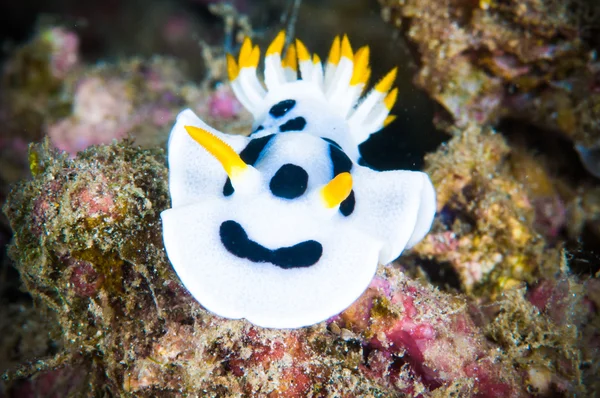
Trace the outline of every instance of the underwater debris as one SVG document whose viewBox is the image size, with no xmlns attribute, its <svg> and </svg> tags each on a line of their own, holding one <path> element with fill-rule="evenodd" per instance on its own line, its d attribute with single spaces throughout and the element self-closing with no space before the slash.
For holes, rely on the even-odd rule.
<svg viewBox="0 0 600 398">
<path fill-rule="evenodd" d="M 68 91 L 72 90 L 73 105 L 71 115 L 50 124 L 47 129 L 47 133 L 53 145 L 73 156 L 78 152 L 92 145 L 109 143 L 114 139 L 120 140 L 128 136 L 135 138 L 136 142 L 145 147 L 162 147 L 166 140 L 166 129 L 172 122 L 181 105 L 187 103 L 185 87 L 187 83 L 182 66 L 172 59 L 157 57 L 147 61 L 139 59 L 126 60 L 114 65 L 108 64 L 87 68 L 80 74 L 72 76 Z"/>
<path fill-rule="evenodd" d="M 5 210 L 15 231 L 15 239 L 11 254 L 28 290 L 39 304 L 56 312 L 66 359 L 63 364 L 74 363 L 90 372 L 79 392 L 104 390 L 150 396 L 158 391 L 180 393 L 203 390 L 210 396 L 241 393 L 286 391 L 292 396 L 302 396 L 311 391 L 353 391 L 360 396 L 370 392 L 391 393 L 389 389 L 356 372 L 356 364 L 360 357 L 360 345 L 338 342 L 325 332 L 324 325 L 295 332 L 257 329 L 242 321 L 229 321 L 211 315 L 201 308 L 179 283 L 163 253 L 158 215 L 168 204 L 164 154 L 134 148 L 127 142 L 88 149 L 72 159 L 57 153 L 46 144 L 31 147 L 37 154 L 37 171 L 33 180 L 24 182 L 13 191 Z M 242 370 L 247 377 L 239 378 Z M 30 225 L 40 225 L 36 231 Z"/>
</svg>

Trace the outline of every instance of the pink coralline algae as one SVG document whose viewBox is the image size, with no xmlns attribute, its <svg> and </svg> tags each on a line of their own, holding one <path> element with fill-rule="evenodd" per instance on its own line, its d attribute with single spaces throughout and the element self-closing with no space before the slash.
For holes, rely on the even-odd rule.
<svg viewBox="0 0 600 398">
<path fill-rule="evenodd" d="M 73 114 L 71 118 L 64 119 L 49 127 L 48 134 L 52 142 L 56 147 L 73 155 L 91 145 L 97 144 L 108 143 L 113 139 L 120 139 L 124 137 L 132 126 L 133 122 L 132 117 L 133 105 L 125 82 L 115 79 L 102 79 L 98 77 L 91 77 L 80 82 L 75 93 L 74 100 Z"/>
<path fill-rule="evenodd" d="M 210 118 L 232 119 L 239 115 L 243 108 L 242 108 L 241 104 L 237 99 L 228 85 L 219 85 L 215 90 L 210 97 L 208 105 Z"/>
<path fill-rule="evenodd" d="M 71 70 L 77 65 L 79 57 L 79 39 L 76 34 L 61 27 L 55 27 L 43 33 L 42 38 L 44 40 L 51 46 L 51 54 L 50 65 L 53 76 L 58 79 L 64 79 Z"/>
<path fill-rule="evenodd" d="M 367 360 L 362 366 L 375 377 L 388 385 L 394 385 L 403 393 L 413 396 L 433 391 L 443 386 L 446 392 L 456 387 L 458 393 L 471 396 L 501 397 L 524 395 L 519 384 L 520 375 L 505 363 L 499 362 L 493 347 L 473 322 L 466 311 L 467 304 L 409 280 L 401 274 L 388 273 L 385 279 L 378 278 L 361 298 L 334 322 L 336 328 L 348 328 L 364 341 Z M 462 386 L 454 385 L 460 380 L 464 380 Z"/>
</svg>

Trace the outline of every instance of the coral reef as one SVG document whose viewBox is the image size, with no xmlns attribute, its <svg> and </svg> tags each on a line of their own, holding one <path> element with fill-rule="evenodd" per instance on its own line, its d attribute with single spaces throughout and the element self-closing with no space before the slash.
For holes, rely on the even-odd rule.
<svg viewBox="0 0 600 398">
<path fill-rule="evenodd" d="M 523 289 L 503 291 L 503 296 L 485 310 L 473 309 L 467 300 L 407 278 L 397 266 L 382 267 L 369 289 L 352 307 L 328 322 L 295 331 L 259 329 L 244 321 L 227 320 L 207 313 L 183 288 L 166 259 L 162 247 L 158 214 L 168 206 L 164 152 L 137 149 L 127 142 L 90 148 L 73 159 L 50 148 L 49 143 L 31 146 L 34 180 L 21 183 L 12 193 L 4 209 L 16 233 L 11 252 L 27 289 L 41 307 L 53 309 L 60 326 L 60 342 L 63 348 L 54 358 L 7 374 L 17 382 L 8 388 L 10 393 L 58 383 L 56 388 L 73 389 L 80 394 L 101 389 L 150 397 L 164 392 L 183 394 L 201 390 L 205 396 L 241 395 L 300 396 L 423 394 L 433 393 L 478 396 L 523 396 L 527 388 L 539 391 L 580 391 L 576 326 L 585 318 L 577 309 L 584 296 L 571 294 L 582 287 L 570 279 L 551 286 L 542 285 L 530 294 L 530 304 Z M 540 343 L 523 350 L 534 338 L 514 335 L 534 331 Z M 498 136 L 472 135 L 502 147 Z M 27 382 L 19 378 L 34 373 L 36 368 L 46 370 Z M 597 311 L 591 307 L 586 316 L 597 316 Z M 75 370 L 84 368 L 84 377 Z M 74 381 L 65 385 L 65 377 Z"/>
<path fill-rule="evenodd" d="M 110 32 L 93 24 L 84 32 L 57 27 L 45 27 L 9 56 L 3 68 L 0 115 L 3 126 L 0 142 L 0 203 L 8 192 L 7 184 L 32 173 L 32 178 L 15 186 L 4 208 L 15 234 L 10 253 L 25 289 L 36 302 L 5 301 L 6 260 L 0 273 L 0 367 L 2 396 L 130 395 L 141 396 L 491 396 L 594 396 L 600 393 L 600 290 L 597 245 L 600 240 L 600 196 L 597 179 L 598 118 L 598 14 L 592 0 L 554 1 L 454 1 L 380 0 L 385 18 L 413 43 L 419 62 L 415 83 L 444 108 L 434 120 L 452 136 L 425 163 L 438 192 L 438 213 L 433 232 L 398 263 L 380 269 L 369 290 L 347 311 L 319 325 L 295 331 L 258 329 L 244 321 L 227 320 L 209 314 L 184 290 L 163 253 L 158 214 L 168 206 L 165 156 L 161 149 L 175 113 L 188 106 L 220 130 L 242 134 L 252 123 L 224 82 L 224 50 L 231 50 L 245 32 L 260 41 L 272 35 L 269 29 L 251 30 L 250 22 L 267 19 L 250 19 L 221 4 L 211 7 L 226 20 L 226 32 L 196 21 L 191 13 L 173 12 L 172 6 L 148 8 L 139 24 L 123 24 L 137 14 L 132 6 L 108 4 L 97 17 L 108 21 L 125 14 Z M 397 37 L 357 3 L 338 1 L 324 11 L 321 2 L 305 1 L 299 19 L 312 47 L 323 53 L 331 36 L 316 28 L 317 23 L 364 38 L 386 67 L 409 58 L 385 37 Z M 99 40 L 103 58 L 137 51 L 146 56 L 172 47 L 179 57 L 115 58 L 115 62 L 89 65 L 78 48 Z M 428 115 L 420 108 L 414 113 L 403 113 L 388 131 L 408 129 L 401 120 L 423 121 Z M 402 86 L 399 109 L 413 108 L 418 94 Z M 421 156 L 392 143 L 386 157 L 395 159 Z M 208 78 L 193 84 L 182 59 L 192 60 L 191 71 L 205 70 Z M 404 143 L 411 132 L 421 142 L 429 138 L 417 122 L 397 140 Z M 558 144 L 552 150 L 520 141 L 523 135 Z M 279 19 L 281 8 L 270 4 L 269 11 Z M 238 1 L 257 15 L 265 12 Z M 574 146 L 590 174 L 582 170 Z M 409 59 L 400 75 L 410 74 Z M 291 12 L 280 18 L 289 22 L 295 18 Z"/>
<path fill-rule="evenodd" d="M 541 223 L 535 209 L 536 204 L 526 188 L 515 179 L 507 159 L 511 150 L 503 137 L 489 129 L 483 131 L 475 125 L 470 125 L 455 136 L 437 152 L 426 157 L 426 171 L 430 174 L 438 193 L 438 219 L 433 231 L 414 249 L 418 254 L 432 258 L 441 263 L 449 262 L 460 277 L 463 289 L 469 293 L 476 288 L 492 297 L 506 287 L 515 287 L 520 281 L 533 282 L 541 275 L 552 275 L 557 272 L 561 257 L 560 249 L 549 247 L 535 222 Z M 547 223 L 553 223 L 555 219 L 550 219 Z"/>
<path fill-rule="evenodd" d="M 61 95 L 63 82 L 67 75 L 78 68 L 78 37 L 72 32 L 60 27 L 51 27 L 40 30 L 31 41 L 15 51 L 9 59 L 4 62 L 0 84 L 0 118 L 3 128 L 0 138 L 0 181 L 4 182 L 0 191 L 0 199 L 5 197 L 6 182 L 13 183 L 24 177 L 27 169 L 27 146 L 29 142 L 39 140 L 43 135 L 43 126 L 50 121 L 51 115 L 60 116 L 67 114 L 70 102 Z"/>
<path fill-rule="evenodd" d="M 403 30 L 419 49 L 420 69 L 414 81 L 450 113 L 452 122 L 462 127 L 472 120 L 482 124 L 496 121 L 500 118 L 516 118 L 562 133 L 574 143 L 589 148 L 597 146 L 600 139 L 600 97 L 598 89 L 599 68 L 596 56 L 598 43 L 594 41 L 600 26 L 600 8 L 596 2 L 584 0 L 558 1 L 529 0 L 504 2 L 487 0 L 468 2 L 454 1 L 380 0 L 384 18 Z"/>
</svg>

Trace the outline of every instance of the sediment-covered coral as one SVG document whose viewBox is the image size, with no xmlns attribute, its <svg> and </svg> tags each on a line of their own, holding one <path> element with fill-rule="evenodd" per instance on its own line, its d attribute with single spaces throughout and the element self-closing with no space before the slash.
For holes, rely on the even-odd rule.
<svg viewBox="0 0 600 398">
<path fill-rule="evenodd" d="M 467 301 L 410 279 L 394 266 L 380 269 L 370 288 L 352 307 L 328 322 L 293 331 L 259 329 L 242 320 L 228 320 L 209 314 L 184 290 L 163 254 L 158 213 L 167 207 L 166 169 L 162 152 L 136 149 L 129 142 L 91 148 L 72 159 L 49 148 L 48 143 L 31 147 L 34 180 L 19 184 L 4 209 L 16 234 L 11 253 L 25 285 L 40 306 L 55 311 L 64 347 L 55 358 L 9 373 L 13 379 L 33 373 L 36 367 L 44 369 L 43 380 L 57 382 L 57 388 L 100 391 L 150 396 L 160 393 L 184 394 L 202 391 L 205 396 L 241 395 L 296 396 L 357 396 L 454 392 L 474 396 L 524 395 L 525 377 L 512 369 L 512 359 L 484 334 L 485 330 L 472 319 Z M 71 378 L 82 383 L 63 384 L 64 376 L 76 369 L 85 369 L 84 375 Z M 11 391 L 38 386 L 34 380 L 13 384 Z M 503 320 L 503 333 L 515 324 L 508 320 Z M 486 324 L 491 324 L 496 317 L 488 316 Z"/>
<path fill-rule="evenodd" d="M 434 230 L 415 249 L 418 254 L 429 256 L 440 263 L 449 262 L 459 275 L 464 289 L 469 292 L 476 288 L 490 289 L 497 293 L 505 287 L 513 287 L 520 281 L 533 282 L 540 274 L 552 274 L 557 271 L 561 256 L 560 250 L 550 247 L 534 225 L 536 219 L 534 205 L 528 191 L 512 174 L 508 157 L 511 150 L 502 136 L 489 129 L 483 131 L 474 124 L 458 133 L 437 152 L 428 156 L 426 170 L 431 176 L 438 193 L 438 221 L 434 226 Z"/>
<path fill-rule="evenodd" d="M 69 100 L 61 95 L 64 81 L 67 75 L 78 68 L 78 35 L 61 27 L 47 27 L 41 29 L 30 41 L 15 51 L 2 65 L 2 76 L 0 82 L 0 121 L 2 128 L 0 135 L 0 203 L 5 200 L 7 183 L 13 183 L 27 175 L 27 146 L 29 142 L 39 140 L 43 135 L 43 126 L 50 121 L 50 114 L 59 117 L 67 114 L 70 104 Z"/>
<path fill-rule="evenodd" d="M 91 67 L 75 63 L 76 37 L 64 30 L 55 30 L 49 43 L 40 34 L 8 61 L 2 97 L 15 99 L 4 128 L 1 173 L 14 175 L 4 162 L 14 155 L 19 173 L 30 165 L 34 178 L 15 187 L 5 210 L 16 233 L 11 251 L 26 289 L 35 299 L 37 308 L 14 305 L 2 307 L 15 323 L 1 323 L 3 353 L 10 352 L 6 384 L 0 383 L 0 395 L 129 394 L 139 396 L 175 395 L 354 396 L 450 396 L 589 395 L 598 394 L 600 307 L 597 257 L 582 258 L 586 281 L 569 275 L 568 267 L 576 267 L 578 252 L 560 252 L 566 234 L 574 242 L 587 235 L 600 236 L 598 189 L 592 182 L 575 180 L 549 172 L 548 162 L 490 129 L 477 126 L 506 117 L 523 119 L 547 130 L 559 130 L 568 140 L 593 149 L 598 137 L 596 102 L 598 69 L 588 40 L 560 2 L 428 2 L 382 0 L 387 18 L 400 23 L 419 50 L 422 61 L 417 83 L 448 110 L 458 126 L 449 142 L 428 158 L 428 168 L 439 194 L 439 210 L 433 234 L 398 265 L 380 269 L 371 287 L 350 309 L 325 323 L 295 331 L 258 329 L 243 321 L 225 320 L 205 312 L 182 287 L 163 254 L 158 215 L 168 205 L 164 156 L 160 151 L 141 151 L 128 142 L 89 149 L 77 156 L 74 152 L 94 143 L 93 133 L 106 133 L 107 141 L 132 133 L 140 143 L 150 146 L 165 140 L 172 116 L 188 105 L 223 131 L 244 131 L 250 123 L 227 87 L 218 84 L 218 73 L 202 86 L 188 82 L 179 63 L 164 58 L 127 60 Z M 423 281 L 409 280 L 410 265 L 422 265 L 424 257 L 432 259 L 433 266 L 453 269 L 460 276 L 462 293 L 442 293 Z M 26 161 L 27 142 L 40 139 L 46 125 L 61 132 L 72 158 L 35 145 Z M 184 21 L 168 21 L 164 34 L 175 39 Z M 213 69 L 225 73 L 221 50 L 214 52 Z M 50 310 L 47 326 L 39 319 Z M 385 39 L 376 44 L 387 50 Z"/>
<path fill-rule="evenodd" d="M 596 2 L 586 0 L 554 1 L 531 0 L 523 1 L 497 1 L 485 0 L 469 2 L 457 1 L 381 0 L 384 18 L 403 30 L 416 45 L 419 52 L 420 69 L 414 81 L 449 112 L 453 123 L 462 126 L 474 121 L 484 124 L 508 117 L 521 119 L 562 133 L 573 142 L 588 148 L 595 147 L 600 139 L 600 96 L 598 90 L 599 69 L 596 54 L 598 44 L 594 39 L 600 26 L 600 8 Z"/>
</svg>

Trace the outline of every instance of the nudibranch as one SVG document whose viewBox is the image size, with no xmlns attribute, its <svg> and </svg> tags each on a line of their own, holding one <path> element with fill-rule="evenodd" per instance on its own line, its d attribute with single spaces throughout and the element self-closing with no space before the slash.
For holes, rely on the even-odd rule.
<svg viewBox="0 0 600 398">
<path fill-rule="evenodd" d="M 393 119 L 388 113 L 396 100 L 397 89 L 391 89 L 396 75 L 395 68 L 363 95 L 370 74 L 368 46 L 354 52 L 347 37 L 335 38 L 325 65 L 297 39 L 282 56 L 286 34 L 280 32 L 268 48 L 264 61 L 264 84 L 256 77 L 261 51 L 248 38 L 243 42 L 238 59 L 228 56 L 228 72 L 235 95 L 256 120 L 248 137 L 227 135 L 207 125 L 189 109 L 180 113 L 171 132 L 168 145 L 169 185 L 172 207 L 162 213 L 164 244 L 169 258 L 181 281 L 198 302 L 214 314 L 233 319 L 244 318 L 258 326 L 276 328 L 297 328 L 321 322 L 343 311 L 366 290 L 379 264 L 387 264 L 424 237 L 429 230 L 435 213 L 435 191 L 428 176 L 421 172 L 397 170 L 380 172 L 361 165 L 358 145 Z"/>
</svg>

